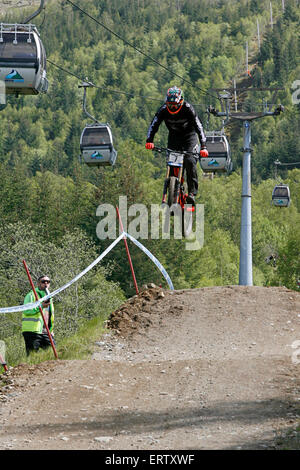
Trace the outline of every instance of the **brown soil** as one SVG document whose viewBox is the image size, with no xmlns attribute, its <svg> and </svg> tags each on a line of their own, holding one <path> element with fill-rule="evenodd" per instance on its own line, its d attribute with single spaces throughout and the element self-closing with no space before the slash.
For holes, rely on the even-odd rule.
<svg viewBox="0 0 300 470">
<path fill-rule="evenodd" d="M 76 361 L 55 360 L 35 366 L 21 364 L 0 377 L 0 449 L 122 449 L 136 450 L 185 449 L 280 449 L 280 440 L 285 434 L 296 435 L 300 412 L 300 352 L 295 347 L 296 341 L 300 341 L 300 293 L 283 287 L 275 288 L 231 286 L 175 291 L 165 291 L 152 286 L 126 302 L 121 308 L 112 314 L 108 323 L 109 333 L 95 342 L 92 360 Z"/>
</svg>

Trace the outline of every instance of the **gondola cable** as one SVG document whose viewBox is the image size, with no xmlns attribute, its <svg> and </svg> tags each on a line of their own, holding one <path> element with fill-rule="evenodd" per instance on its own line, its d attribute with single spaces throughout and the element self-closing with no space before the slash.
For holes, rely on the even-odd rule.
<svg viewBox="0 0 300 470">
<path fill-rule="evenodd" d="M 138 96 L 139 98 L 148 99 L 152 101 L 157 101 L 161 102 L 161 99 L 157 99 L 150 97 L 139 95 L 135 95 L 135 94 L 122 91 L 118 90 L 111 89 L 107 87 L 93 84 L 93 88 L 99 89 L 106 90 L 112 93 L 120 94 L 130 96 Z M 47 59 L 47 62 L 67 74 L 76 78 L 81 82 L 85 80 L 74 73 L 55 63 L 49 59 Z"/>
<path fill-rule="evenodd" d="M 81 82 L 85 80 L 81 77 L 80 77 L 73 72 L 70 71 L 55 63 L 49 59 L 47 59 L 47 62 L 67 74 L 76 78 Z M 118 90 L 111 89 L 107 87 L 93 84 L 93 88 L 99 89 L 106 90 L 112 93 L 121 94 L 129 96 L 138 96 L 131 93 L 125 92 Z M 161 101 L 161 100 L 140 95 L 138 95 L 139 98 L 148 99 L 150 100 Z"/>
<path fill-rule="evenodd" d="M 285 163 L 277 162 L 276 160 L 275 164 L 280 165 L 290 166 L 291 165 L 299 165 L 300 163 L 300 162 L 295 162 Z"/>
<path fill-rule="evenodd" d="M 127 45 L 131 47 L 135 50 L 149 59 L 157 65 L 161 67 L 166 71 L 181 79 L 184 82 L 192 86 L 197 89 L 202 93 L 215 99 L 219 99 L 218 96 L 209 93 L 193 83 L 179 75 L 175 72 L 169 69 L 162 64 L 158 61 L 135 46 L 105 25 L 80 7 L 72 2 L 71 0 L 64 0 L 94 21 L 116 37 L 121 40 Z"/>
<path fill-rule="evenodd" d="M 113 89 L 103 86 L 101 86 L 93 84 L 93 87 L 97 89 L 104 90 L 105 90 L 112 93 L 120 94 L 128 96 L 141 98 L 145 100 L 161 102 L 163 101 L 159 98 L 155 98 L 147 96 L 139 95 L 135 95 L 137 94 L 122 91 Z M 47 62 L 51 65 L 59 69 L 63 72 L 78 79 L 81 82 L 86 80 L 72 72 L 57 64 L 47 58 Z M 196 103 L 198 104 L 194 104 L 194 106 L 201 106 L 206 108 L 206 107 L 204 103 Z"/>
</svg>

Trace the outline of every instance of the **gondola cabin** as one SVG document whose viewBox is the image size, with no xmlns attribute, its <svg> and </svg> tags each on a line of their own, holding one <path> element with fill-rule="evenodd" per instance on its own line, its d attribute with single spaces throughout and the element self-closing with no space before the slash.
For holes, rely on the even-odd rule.
<svg viewBox="0 0 300 470">
<path fill-rule="evenodd" d="M 200 158 L 200 165 L 202 169 L 205 173 L 210 172 L 219 173 L 229 173 L 232 169 L 232 164 L 230 152 L 230 147 L 227 139 L 225 135 L 221 132 L 206 132 L 206 144 L 209 155 L 207 158 Z"/>
<path fill-rule="evenodd" d="M 284 184 L 279 184 L 274 187 L 272 194 L 272 204 L 277 207 L 289 207 L 291 199 L 290 198 L 290 193 L 289 186 Z"/>
<path fill-rule="evenodd" d="M 46 53 L 38 32 L 34 25 L 7 24 L 1 23 L 0 26 L 0 80 L 5 83 L 6 91 L 7 94 L 24 95 L 35 95 L 41 93 L 46 93 L 48 89 L 48 81 L 46 77 Z"/>
<path fill-rule="evenodd" d="M 112 166 L 116 163 L 117 153 L 113 146 L 113 142 L 111 129 L 108 124 L 92 124 L 85 127 L 81 135 L 80 143 L 81 155 L 85 163 L 89 166 Z"/>
</svg>

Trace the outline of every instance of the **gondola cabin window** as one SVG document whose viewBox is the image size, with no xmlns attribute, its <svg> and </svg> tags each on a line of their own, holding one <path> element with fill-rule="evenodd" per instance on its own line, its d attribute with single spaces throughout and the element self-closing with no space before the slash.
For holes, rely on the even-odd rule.
<svg viewBox="0 0 300 470">
<path fill-rule="evenodd" d="M 36 60 L 37 56 L 37 51 L 36 44 L 33 37 L 31 37 L 31 42 L 28 42 L 31 34 L 20 33 L 16 35 L 13 33 L 6 33 L 4 39 L 3 37 L 3 42 L 0 42 L 0 60 L 12 60 L 17 59 L 21 60 L 27 59 Z"/>
<path fill-rule="evenodd" d="M 289 196 L 288 191 L 286 187 L 276 187 L 274 190 L 273 196 L 276 197 L 287 197 Z"/>
<path fill-rule="evenodd" d="M 89 147 L 107 145 L 111 145 L 111 138 L 106 128 L 105 127 L 101 128 L 96 127 L 98 128 L 86 128 L 83 135 L 82 140 L 82 147 Z"/>
<path fill-rule="evenodd" d="M 209 154 L 212 157 L 227 158 L 227 153 L 228 151 L 225 143 L 223 139 L 219 138 L 211 139 L 213 138 L 208 137 L 206 143 Z"/>
</svg>

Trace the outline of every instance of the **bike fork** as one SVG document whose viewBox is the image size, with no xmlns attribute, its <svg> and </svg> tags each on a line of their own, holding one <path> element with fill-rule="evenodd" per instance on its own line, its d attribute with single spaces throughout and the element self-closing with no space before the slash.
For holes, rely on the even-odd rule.
<svg viewBox="0 0 300 470">
<path fill-rule="evenodd" d="M 181 167 L 178 172 L 176 188 L 175 192 L 175 196 L 176 204 L 178 204 L 179 200 L 180 187 L 181 183 L 182 176 L 183 172 L 183 168 Z"/>
<path fill-rule="evenodd" d="M 162 203 L 166 203 L 167 196 L 167 192 L 170 181 L 170 177 L 169 179 L 170 173 L 170 167 L 167 167 L 167 172 L 166 177 L 164 183 L 163 194 Z"/>
</svg>

